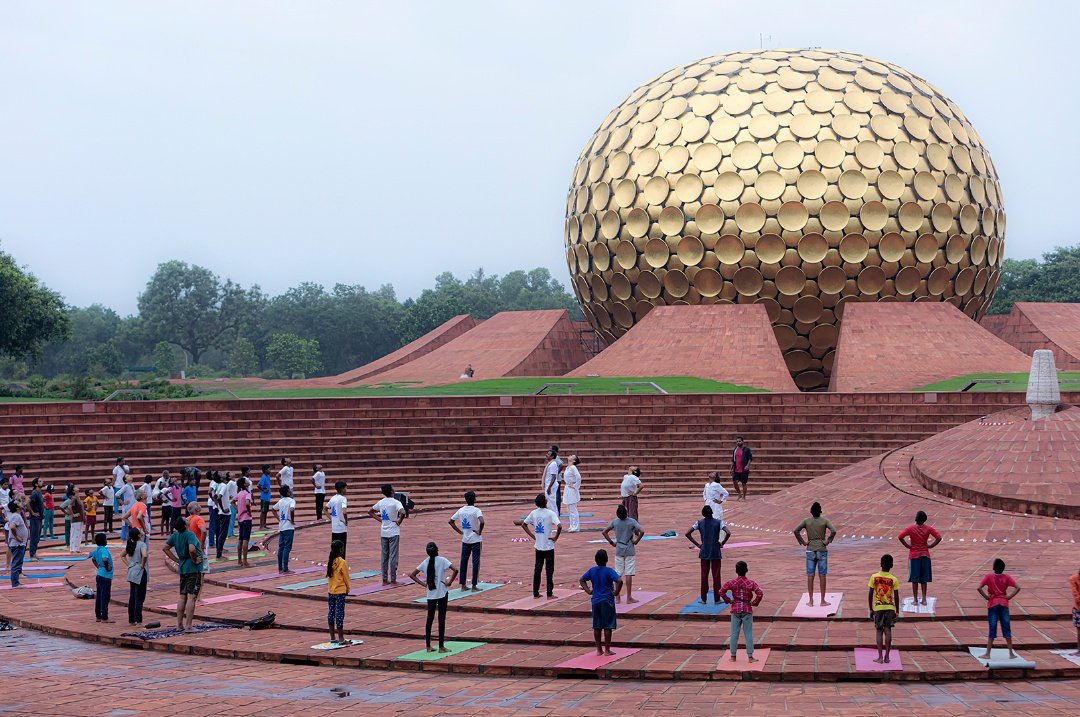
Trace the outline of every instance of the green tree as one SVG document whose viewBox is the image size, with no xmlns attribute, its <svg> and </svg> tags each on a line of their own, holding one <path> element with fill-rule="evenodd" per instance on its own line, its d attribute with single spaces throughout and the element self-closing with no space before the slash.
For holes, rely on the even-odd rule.
<svg viewBox="0 0 1080 717">
<path fill-rule="evenodd" d="M 206 268 L 175 260 L 160 264 L 138 300 L 139 311 L 145 330 L 152 341 L 167 341 L 180 347 L 190 354 L 192 363 L 198 363 L 207 349 L 220 346 L 230 336 L 235 337 L 237 331 L 250 317 L 257 313 L 265 299 L 257 286 L 246 290 L 229 280 L 223 282 L 212 272 Z"/>
<path fill-rule="evenodd" d="M 257 373 L 259 369 L 258 357 L 254 345 L 249 339 L 242 337 L 235 341 L 229 351 L 226 369 L 230 376 L 242 377 L 251 376 Z"/>
<path fill-rule="evenodd" d="M 0 353 L 15 357 L 38 357 L 45 342 L 66 339 L 70 334 L 70 320 L 62 298 L 59 294 L 40 284 L 36 277 L 20 268 L 10 255 L 0 251 Z"/>
<path fill-rule="evenodd" d="M 1033 259 L 1021 260 L 1006 259 L 1003 263 L 1001 279 L 989 313 L 1000 314 L 1009 313 L 1015 302 L 1080 302 L 1080 244 L 1069 247 L 1058 247 L 1042 256 L 1041 261 Z"/>
<path fill-rule="evenodd" d="M 266 354 L 269 365 L 273 368 L 280 371 L 293 378 L 302 378 L 308 375 L 318 373 L 322 366 L 319 343 L 316 339 L 305 339 L 293 334 L 275 334 L 271 338 Z"/>
<path fill-rule="evenodd" d="M 176 366 L 176 358 L 171 344 L 165 341 L 160 341 L 154 347 L 153 353 L 155 370 L 158 375 L 166 377 L 172 374 Z"/>
<path fill-rule="evenodd" d="M 41 356 L 34 369 L 48 377 L 64 374 L 78 375 L 87 373 L 92 363 L 97 366 L 98 375 L 117 375 L 123 370 L 123 359 L 117 341 L 123 321 L 115 311 L 99 304 L 95 304 L 85 308 L 71 308 L 67 310 L 71 328 L 70 338 L 65 341 L 51 341 L 43 347 Z"/>
</svg>

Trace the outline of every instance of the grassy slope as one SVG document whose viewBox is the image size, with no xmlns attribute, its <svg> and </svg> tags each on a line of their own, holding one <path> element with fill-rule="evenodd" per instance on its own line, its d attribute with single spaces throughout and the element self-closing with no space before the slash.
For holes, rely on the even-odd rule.
<svg viewBox="0 0 1080 717">
<path fill-rule="evenodd" d="M 913 391 L 925 391 L 944 392 L 957 391 L 964 387 L 972 379 L 1006 379 L 1008 383 L 1000 384 L 988 383 L 975 385 L 969 391 L 989 391 L 993 392 L 1010 391 L 1027 391 L 1028 373 L 1015 373 L 1013 374 L 971 374 L 911 389 Z M 1080 372 L 1059 372 L 1059 378 L 1062 382 L 1061 390 L 1080 390 Z"/>
</svg>

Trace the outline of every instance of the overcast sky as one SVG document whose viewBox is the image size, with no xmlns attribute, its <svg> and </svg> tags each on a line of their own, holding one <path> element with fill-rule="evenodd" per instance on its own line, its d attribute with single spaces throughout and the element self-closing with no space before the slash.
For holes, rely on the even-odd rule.
<svg viewBox="0 0 1080 717">
<path fill-rule="evenodd" d="M 444 269 L 464 276 L 480 265 L 491 274 L 543 265 L 567 282 L 561 235 L 566 191 L 577 154 L 605 115 L 639 84 L 671 67 L 701 57 L 764 46 L 838 48 L 883 58 L 921 75 L 958 103 L 981 134 L 999 170 L 1008 218 L 1007 257 L 1026 258 L 1077 240 L 1075 218 L 1078 157 L 1078 58 L 1073 33 L 1080 15 L 1074 3 L 1035 4 L 1011 2 L 659 2 L 570 0 L 565 2 L 143 2 L 46 3 L 5 1 L 0 6 L 0 246 L 76 306 L 100 302 L 124 314 L 135 312 L 137 296 L 158 263 L 174 258 L 207 266 L 222 276 L 276 294 L 303 281 L 395 286 L 400 298 L 416 294 Z"/>
</svg>

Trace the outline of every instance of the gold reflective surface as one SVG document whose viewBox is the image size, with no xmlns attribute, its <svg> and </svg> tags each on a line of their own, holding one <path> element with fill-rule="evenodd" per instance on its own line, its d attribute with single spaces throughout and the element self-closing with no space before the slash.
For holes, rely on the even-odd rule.
<svg viewBox="0 0 1080 717">
<path fill-rule="evenodd" d="M 675 303 L 757 302 L 765 305 L 798 386 L 807 390 L 827 385 L 844 304 L 862 300 L 950 301 L 977 320 L 989 307 L 1004 258 L 1005 220 L 998 177 L 980 137 L 956 105 L 904 68 L 851 53 L 812 49 L 754 51 L 711 57 L 663 74 L 629 94 L 588 142 L 572 171 L 563 239 L 574 290 L 603 341 L 615 340 L 654 306 Z"/>
</svg>

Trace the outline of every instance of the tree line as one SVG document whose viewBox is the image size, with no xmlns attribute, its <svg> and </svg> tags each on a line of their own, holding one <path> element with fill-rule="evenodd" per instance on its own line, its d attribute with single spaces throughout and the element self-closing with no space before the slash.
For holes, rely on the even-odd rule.
<svg viewBox="0 0 1080 717">
<path fill-rule="evenodd" d="M 160 264 L 138 297 L 138 313 L 124 317 L 100 303 L 85 307 L 66 306 L 61 296 L 19 266 L 11 256 L 0 251 L 0 379 L 17 382 L 77 376 L 104 379 L 166 376 L 184 370 L 188 376 L 219 376 L 281 378 L 333 375 L 360 366 L 395 350 L 456 315 L 468 313 L 482 319 L 504 310 L 565 308 L 580 317 L 575 298 L 545 269 L 517 270 L 498 277 L 478 269 L 464 281 L 446 271 L 418 296 L 400 301 L 389 283 L 371 291 L 360 285 L 337 284 L 329 288 L 307 281 L 276 296 L 269 296 L 257 285 L 245 287 L 202 267 L 175 260 Z"/>
</svg>

